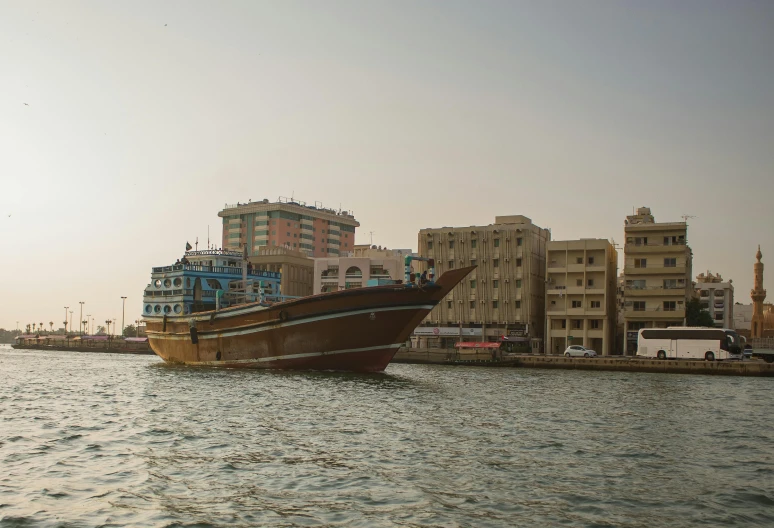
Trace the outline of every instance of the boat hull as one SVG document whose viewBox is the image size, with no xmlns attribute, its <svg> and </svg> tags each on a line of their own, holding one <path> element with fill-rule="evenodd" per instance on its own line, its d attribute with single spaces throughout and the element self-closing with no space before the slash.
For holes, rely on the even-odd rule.
<svg viewBox="0 0 774 528">
<path fill-rule="evenodd" d="M 149 343 L 154 352 L 167 362 L 194 365 L 240 368 L 261 368 L 358 371 L 371 372 L 384 370 L 400 347 L 406 343 L 414 329 L 447 293 L 474 268 L 470 267 L 447 272 L 435 284 L 420 288 L 395 285 L 348 290 L 311 296 L 266 307 L 256 304 L 244 305 L 215 312 L 204 312 L 183 317 L 147 318 Z"/>
</svg>

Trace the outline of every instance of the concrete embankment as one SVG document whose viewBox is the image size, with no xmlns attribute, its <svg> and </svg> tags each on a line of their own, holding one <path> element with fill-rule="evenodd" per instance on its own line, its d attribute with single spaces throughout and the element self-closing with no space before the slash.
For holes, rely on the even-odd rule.
<svg viewBox="0 0 774 528">
<path fill-rule="evenodd" d="M 94 353 L 109 353 L 137 355 L 156 355 L 150 348 L 116 348 L 80 346 L 70 346 L 44 345 L 12 345 L 13 349 L 28 350 L 61 351 L 68 351 Z"/>
<path fill-rule="evenodd" d="M 710 362 L 698 360 L 654 360 L 623 357 L 573 358 L 561 356 L 528 355 L 506 356 L 500 359 L 493 359 L 490 352 L 478 352 L 474 354 L 462 354 L 441 349 L 412 349 L 399 351 L 392 362 L 399 363 L 438 364 L 449 365 L 471 365 L 495 367 L 558 369 L 581 370 L 697 374 L 744 376 L 774 377 L 774 365 L 757 360 Z"/>
</svg>

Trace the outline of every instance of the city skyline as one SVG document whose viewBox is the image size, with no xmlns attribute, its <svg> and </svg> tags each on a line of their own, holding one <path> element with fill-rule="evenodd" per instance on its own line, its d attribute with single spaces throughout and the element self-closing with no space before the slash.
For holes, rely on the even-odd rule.
<svg viewBox="0 0 774 528">
<path fill-rule="evenodd" d="M 0 7 L 1 63 L 7 82 L 0 86 L 0 182 L 1 295 L 0 328 L 13 329 L 34 321 L 61 327 L 61 308 L 83 302 L 96 321 L 121 318 L 122 296 L 126 296 L 126 322 L 137 319 L 152 267 L 174 262 L 197 237 L 220 246 L 223 204 L 290 196 L 350 211 L 360 224 L 355 241 L 395 248 L 416 246 L 420 228 L 490 224 L 497 215 L 523 215 L 552 231 L 552 240 L 603 238 L 624 244 L 624 219 L 635 207 L 650 207 L 658 222 L 689 220 L 688 243 L 694 252 L 694 273 L 709 270 L 733 281 L 736 301 L 748 304 L 758 244 L 765 264 L 774 253 L 770 196 L 774 196 L 774 52 L 774 6 L 766 2 L 588 3 L 537 4 L 510 2 L 375 5 L 340 2 L 320 4 L 231 2 L 101 4 L 95 2 L 9 2 Z"/>
</svg>

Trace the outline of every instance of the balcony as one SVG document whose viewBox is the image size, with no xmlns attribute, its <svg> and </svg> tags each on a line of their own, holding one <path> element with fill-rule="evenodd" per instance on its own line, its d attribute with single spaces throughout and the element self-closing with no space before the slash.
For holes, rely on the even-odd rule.
<svg viewBox="0 0 774 528">
<path fill-rule="evenodd" d="M 667 245 L 659 244 L 638 245 L 636 244 L 625 244 L 624 248 L 625 254 L 646 254 L 667 253 L 671 254 L 678 253 L 684 253 L 686 246 L 678 244 Z"/>
<path fill-rule="evenodd" d="M 625 314 L 625 319 L 630 320 L 672 320 L 677 321 L 685 318 L 685 310 L 683 309 L 672 311 L 665 311 L 662 309 L 650 309 L 643 311 L 634 311 L 627 307 Z"/>
<path fill-rule="evenodd" d="M 676 296 L 685 297 L 686 291 L 685 287 L 667 288 L 660 286 L 632 287 L 625 287 L 625 295 L 628 297 L 646 297 L 669 296 Z"/>
<path fill-rule="evenodd" d="M 326 282 L 338 282 L 340 276 L 336 275 L 327 275 L 325 276 L 321 276 L 321 281 Z"/>
<path fill-rule="evenodd" d="M 630 267 L 626 267 L 624 272 L 626 276 L 633 275 L 631 276 L 640 275 L 686 275 L 686 269 L 684 266 L 676 267 L 666 267 L 662 266 L 657 266 L 641 268 Z"/>
</svg>

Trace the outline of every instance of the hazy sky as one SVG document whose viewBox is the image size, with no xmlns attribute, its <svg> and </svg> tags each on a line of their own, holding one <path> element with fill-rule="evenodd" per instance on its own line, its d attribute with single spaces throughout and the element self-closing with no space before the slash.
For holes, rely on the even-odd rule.
<svg viewBox="0 0 774 528">
<path fill-rule="evenodd" d="M 623 239 L 623 222 L 634 206 L 650 206 L 658 221 L 678 221 L 689 213 L 695 273 L 709 269 L 735 281 L 737 301 L 749 302 L 754 254 L 761 243 L 769 289 L 774 292 L 774 7 L 773 1 L 537 1 L 527 2 L 211 1 L 40 2 L 0 0 L 0 327 L 64 321 L 64 306 L 78 307 L 79 300 L 98 323 L 121 316 L 121 295 L 127 295 L 127 323 L 141 314 L 141 297 L 153 266 L 168 264 L 181 256 L 186 241 L 205 243 L 209 224 L 212 238 L 220 244 L 218 212 L 226 203 L 294 195 L 298 199 L 351 210 L 362 224 L 356 240 L 394 247 L 416 247 L 419 228 L 492 223 L 495 215 L 525 214 L 559 240 L 586 237 Z"/>
</svg>

